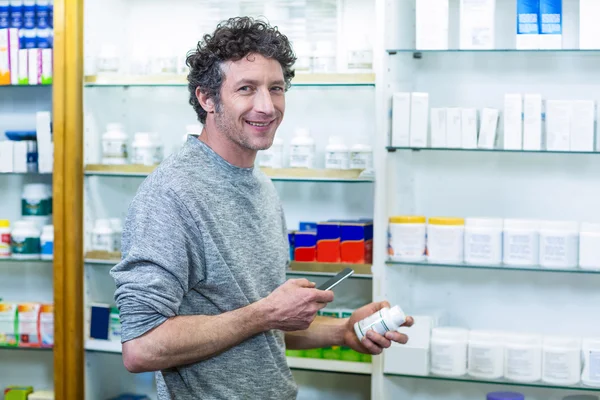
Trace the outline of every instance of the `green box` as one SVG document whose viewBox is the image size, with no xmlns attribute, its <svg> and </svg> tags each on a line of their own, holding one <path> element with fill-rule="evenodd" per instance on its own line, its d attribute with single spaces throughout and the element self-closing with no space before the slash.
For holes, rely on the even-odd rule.
<svg viewBox="0 0 600 400">
<path fill-rule="evenodd" d="M 300 358 L 305 357 L 305 350 L 286 350 L 286 356 L 289 357 L 293 357 Z"/>
<path fill-rule="evenodd" d="M 4 400 L 27 400 L 29 394 L 33 393 L 33 387 L 29 386 L 10 386 L 5 389 L 4 394 Z"/>
<path fill-rule="evenodd" d="M 323 358 L 323 349 L 319 348 L 320 349 L 314 349 L 304 350 L 304 357 L 307 358 L 315 358 L 319 359 Z"/>
</svg>

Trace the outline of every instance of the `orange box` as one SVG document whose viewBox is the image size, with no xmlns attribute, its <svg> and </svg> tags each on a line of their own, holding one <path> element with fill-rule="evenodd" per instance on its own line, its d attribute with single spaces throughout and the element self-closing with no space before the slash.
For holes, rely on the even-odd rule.
<svg viewBox="0 0 600 400">
<path fill-rule="evenodd" d="M 340 230 L 340 222 L 320 222 L 317 226 L 317 262 L 338 263 L 341 261 L 340 246 L 341 239 Z"/>
<path fill-rule="evenodd" d="M 316 261 L 317 246 L 317 233 L 313 231 L 297 231 L 294 235 L 294 261 L 303 262 L 312 262 Z"/>
<path fill-rule="evenodd" d="M 345 263 L 372 264 L 373 230 L 373 224 L 370 222 L 346 222 L 341 224 L 341 242 L 340 246 L 341 252 L 341 262 Z"/>
<path fill-rule="evenodd" d="M 18 305 L 19 342 L 18 347 L 41 347 L 41 342 L 39 334 L 39 321 L 41 306 L 39 303 L 22 303 Z"/>
</svg>

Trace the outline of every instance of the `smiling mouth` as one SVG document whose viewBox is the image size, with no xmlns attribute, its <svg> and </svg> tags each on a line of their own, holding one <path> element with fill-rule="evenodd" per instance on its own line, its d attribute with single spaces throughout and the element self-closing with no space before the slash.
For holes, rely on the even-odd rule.
<svg viewBox="0 0 600 400">
<path fill-rule="evenodd" d="M 273 121 L 265 122 L 256 122 L 246 121 L 249 125 L 259 127 L 265 127 L 271 124 L 272 122 Z"/>
</svg>

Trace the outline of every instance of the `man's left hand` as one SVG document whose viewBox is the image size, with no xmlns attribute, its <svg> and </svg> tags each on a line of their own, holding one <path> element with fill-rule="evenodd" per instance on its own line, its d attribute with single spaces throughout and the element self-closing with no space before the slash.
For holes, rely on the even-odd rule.
<svg viewBox="0 0 600 400">
<path fill-rule="evenodd" d="M 360 308 L 355 311 L 346 323 L 343 340 L 345 346 L 349 347 L 356 351 L 363 353 L 377 355 L 381 353 L 385 348 L 389 348 L 392 342 L 397 342 L 402 344 L 406 344 L 408 340 L 407 335 L 394 331 L 386 332 L 384 336 L 372 330 L 368 330 L 362 341 L 359 341 L 354 330 L 354 324 L 386 307 L 390 307 L 390 304 L 386 301 L 376 303 L 371 303 Z M 412 317 L 407 317 L 406 321 L 402 326 L 409 327 L 413 325 L 414 321 Z"/>
</svg>

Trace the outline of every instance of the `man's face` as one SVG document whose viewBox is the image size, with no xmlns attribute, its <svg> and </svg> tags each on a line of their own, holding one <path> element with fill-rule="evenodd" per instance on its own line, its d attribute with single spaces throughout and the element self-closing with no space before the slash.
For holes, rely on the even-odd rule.
<svg viewBox="0 0 600 400">
<path fill-rule="evenodd" d="M 237 61 L 228 61 L 222 65 L 225 77 L 221 90 L 221 103 L 215 112 L 215 124 L 219 131 L 231 141 L 243 148 L 256 151 L 269 148 L 272 144 L 277 129 L 283 118 L 285 107 L 285 85 L 282 68 L 278 61 L 264 57 L 259 54 L 251 54 Z"/>
</svg>

